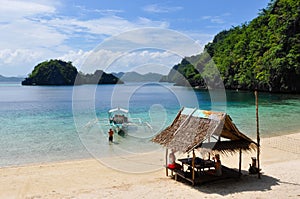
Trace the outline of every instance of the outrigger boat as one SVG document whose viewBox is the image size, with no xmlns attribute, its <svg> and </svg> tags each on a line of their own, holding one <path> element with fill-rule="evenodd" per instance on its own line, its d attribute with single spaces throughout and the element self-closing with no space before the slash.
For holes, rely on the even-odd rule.
<svg viewBox="0 0 300 199">
<path fill-rule="evenodd" d="M 108 111 L 109 123 L 114 132 L 120 134 L 118 135 L 124 136 L 125 134 L 128 130 L 128 110 L 122 108 L 116 107 L 118 108 L 111 109 Z"/>
<path fill-rule="evenodd" d="M 146 133 L 151 134 L 152 130 L 152 129 L 151 125 L 147 122 L 143 122 L 140 118 L 130 118 L 129 120 L 128 110 L 123 108 L 118 107 L 116 108 L 110 109 L 108 112 L 108 116 L 110 128 L 116 133 L 121 136 L 130 135 L 134 136 L 138 136 L 142 135 Z"/>
</svg>

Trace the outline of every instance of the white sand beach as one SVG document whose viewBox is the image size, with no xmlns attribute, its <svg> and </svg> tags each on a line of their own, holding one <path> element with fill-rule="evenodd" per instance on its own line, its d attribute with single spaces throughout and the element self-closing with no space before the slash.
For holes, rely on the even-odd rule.
<svg viewBox="0 0 300 199">
<path fill-rule="evenodd" d="M 300 152 L 299 148 L 300 142 L 300 133 L 277 137 L 261 139 L 261 162 L 262 174 L 261 179 L 257 179 L 257 175 L 249 176 L 247 171 L 251 162 L 251 157 L 257 153 L 243 154 L 242 168 L 245 174 L 239 180 L 233 179 L 218 181 L 202 185 L 192 187 L 190 183 L 184 183 L 167 177 L 163 168 L 158 171 L 142 174 L 129 174 L 113 170 L 102 165 L 101 163 L 94 159 L 30 165 L 16 167 L 0 168 L 0 198 L 152 198 L 261 198 L 300 198 Z M 232 168 L 238 168 L 238 153 L 234 156 L 221 156 L 222 164 Z"/>
</svg>

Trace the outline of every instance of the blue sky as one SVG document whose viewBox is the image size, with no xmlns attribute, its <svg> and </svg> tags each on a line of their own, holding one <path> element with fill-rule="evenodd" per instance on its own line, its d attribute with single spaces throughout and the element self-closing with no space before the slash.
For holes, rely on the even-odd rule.
<svg viewBox="0 0 300 199">
<path fill-rule="evenodd" d="M 202 46 L 213 39 L 214 35 L 221 31 L 241 24 L 251 20 L 256 17 L 260 9 L 265 8 L 269 2 L 268 0 L 249 0 L 245 1 L 235 0 L 216 0 L 204 1 L 199 0 L 179 1 L 160 1 L 156 0 L 146 1 L 133 0 L 129 1 L 113 0 L 108 1 L 98 0 L 79 0 L 0 0 L 0 74 L 7 76 L 25 76 L 30 73 L 35 65 L 42 61 L 57 58 L 72 62 L 79 69 L 90 53 L 102 42 L 128 31 L 151 27 L 172 30 L 184 35 Z M 165 73 L 182 58 L 165 50 L 157 50 L 144 48 L 130 53 L 114 62 L 116 64 L 109 70 L 122 71 L 128 71 L 134 68 L 151 68 L 150 59 L 164 68 L 158 72 Z M 118 51 L 102 50 L 99 54 L 104 60 L 111 56 L 117 57 Z M 140 41 L 151 36 L 148 31 L 147 35 L 137 34 L 135 40 Z M 135 58 L 143 56 L 143 62 Z"/>
</svg>

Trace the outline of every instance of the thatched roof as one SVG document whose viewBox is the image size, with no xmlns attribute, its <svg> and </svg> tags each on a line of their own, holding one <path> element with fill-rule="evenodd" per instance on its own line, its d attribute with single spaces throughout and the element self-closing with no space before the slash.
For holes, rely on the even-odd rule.
<svg viewBox="0 0 300 199">
<path fill-rule="evenodd" d="M 188 152 L 193 149 L 199 147 L 210 146 L 210 149 L 215 150 L 222 151 L 220 152 L 230 151 L 232 152 L 239 149 L 248 150 L 255 148 L 255 142 L 239 131 L 232 121 L 229 115 L 225 113 L 221 112 L 217 112 L 201 110 L 197 109 L 183 108 L 179 112 L 171 125 L 169 126 L 160 133 L 153 138 L 152 141 L 160 144 L 168 148 L 174 149 L 178 151 L 184 152 Z M 221 141 L 221 137 L 227 139 L 227 142 Z M 211 139 L 215 139 L 214 145 L 212 145 Z"/>
<path fill-rule="evenodd" d="M 255 143 L 251 143 L 247 141 L 243 140 L 237 140 L 233 141 L 221 141 L 206 143 L 202 143 L 195 148 L 201 147 L 199 148 L 209 149 L 223 153 L 228 154 L 232 154 L 239 151 L 240 149 L 243 150 L 248 151 L 255 150 L 256 148 Z"/>
</svg>

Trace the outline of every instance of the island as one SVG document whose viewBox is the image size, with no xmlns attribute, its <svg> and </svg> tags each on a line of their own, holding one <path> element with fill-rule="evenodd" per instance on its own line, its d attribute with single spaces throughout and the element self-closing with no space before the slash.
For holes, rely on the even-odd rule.
<svg viewBox="0 0 300 199">
<path fill-rule="evenodd" d="M 54 59 L 56 60 L 51 60 L 42 62 L 35 66 L 31 74 L 23 81 L 22 80 L 22 85 L 58 85 L 56 86 L 65 85 L 72 85 L 77 84 L 75 85 L 86 84 L 122 84 L 123 82 L 118 78 L 111 74 L 108 74 L 101 70 L 97 70 L 94 74 L 84 74 L 77 71 L 76 67 L 73 66 L 71 62 L 67 62 L 60 60 Z"/>
<path fill-rule="evenodd" d="M 111 73 L 115 76 L 121 79 L 122 81 L 127 82 L 159 82 L 163 75 L 158 73 L 154 73 L 150 72 L 145 74 L 141 74 L 137 72 L 133 71 L 129 72 L 125 72 L 127 73 L 122 72 L 116 73 Z"/>
</svg>

